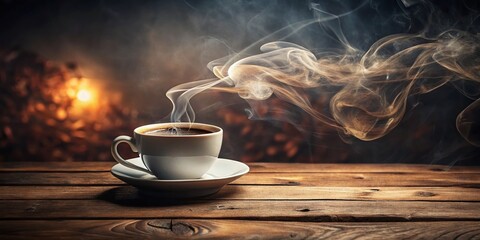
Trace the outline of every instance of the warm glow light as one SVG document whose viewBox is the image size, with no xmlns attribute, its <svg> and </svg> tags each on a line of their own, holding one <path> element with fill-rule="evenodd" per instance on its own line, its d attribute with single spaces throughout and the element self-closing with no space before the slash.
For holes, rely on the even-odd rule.
<svg viewBox="0 0 480 240">
<path fill-rule="evenodd" d="M 92 97 L 92 93 L 89 91 L 85 89 L 82 89 L 78 91 L 77 96 L 76 96 L 79 101 L 83 102 L 87 102 L 91 101 Z"/>
</svg>

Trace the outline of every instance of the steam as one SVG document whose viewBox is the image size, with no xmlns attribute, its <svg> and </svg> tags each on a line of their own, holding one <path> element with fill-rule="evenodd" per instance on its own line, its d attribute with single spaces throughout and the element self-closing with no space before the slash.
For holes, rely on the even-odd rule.
<svg viewBox="0 0 480 240">
<path fill-rule="evenodd" d="M 349 44 L 345 36 L 337 27 L 334 32 L 344 48 L 340 51 L 325 51 L 313 52 L 299 45 L 283 41 L 275 41 L 260 46 L 260 54 L 243 57 L 242 54 L 210 63 L 209 67 L 216 78 L 182 84 L 169 90 L 166 95 L 172 102 L 174 107 L 171 113 L 171 121 L 195 121 L 195 113 L 189 102 L 196 94 L 207 91 L 218 91 L 235 93 L 250 103 L 266 100 L 274 96 L 301 109 L 321 124 L 327 125 L 348 136 L 353 136 L 361 140 L 370 141 L 383 137 L 394 129 L 402 119 L 406 112 L 407 100 L 410 96 L 429 93 L 448 83 L 452 84 L 467 97 L 476 100 L 458 115 L 456 125 L 459 132 L 468 142 L 476 146 L 480 146 L 478 135 L 478 119 L 480 108 L 480 35 L 454 29 L 442 32 L 428 38 L 425 33 L 415 34 L 393 34 L 376 41 L 368 50 L 362 51 Z M 312 97 L 322 95 L 331 97 L 328 106 L 314 106 Z M 468 90 L 461 85 L 469 84 Z M 333 15 L 325 15 L 331 20 Z"/>
<path fill-rule="evenodd" d="M 321 123 L 326 124 L 356 138 L 367 141 L 378 139 L 385 135 L 395 128 L 405 114 L 407 98 L 412 95 L 428 93 L 450 82 L 461 80 L 468 80 L 480 84 L 480 36 L 457 30 L 450 30 L 430 39 L 420 35 L 399 34 L 386 37 L 373 44 L 370 49 L 360 56 L 358 51 L 351 50 L 341 55 L 326 53 L 316 54 L 296 44 L 285 42 L 271 42 L 260 47 L 262 53 L 244 58 L 230 65 L 214 65 L 211 70 L 218 78 L 182 84 L 168 91 L 167 95 L 174 105 L 170 120 L 179 121 L 185 115 L 188 121 L 194 121 L 194 112 L 189 102 L 195 95 L 206 90 L 236 93 L 243 99 L 261 101 L 275 96 L 300 108 Z M 470 132 L 475 114 L 480 106 L 478 99 L 457 116 L 457 127 L 462 136 L 472 144 L 480 146 L 479 139 L 472 139 Z M 319 92 L 326 91 L 332 86 L 340 88 L 330 100 L 330 115 L 318 111 L 318 106 L 314 107 L 305 93 L 310 90 Z"/>
</svg>

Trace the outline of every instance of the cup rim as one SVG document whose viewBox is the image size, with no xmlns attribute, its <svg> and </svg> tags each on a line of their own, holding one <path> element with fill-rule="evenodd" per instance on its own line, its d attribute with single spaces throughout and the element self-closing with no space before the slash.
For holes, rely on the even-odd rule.
<svg viewBox="0 0 480 240">
<path fill-rule="evenodd" d="M 223 134 L 223 129 L 217 126 L 209 124 L 192 122 L 167 122 L 165 123 L 158 123 L 143 125 L 138 127 L 134 129 L 134 133 L 139 135 L 143 137 L 145 136 L 150 137 L 173 138 L 194 138 L 210 136 L 219 134 Z M 154 136 L 145 134 L 146 131 L 161 128 L 164 126 L 170 126 L 174 125 L 181 128 L 195 128 L 208 131 L 211 131 L 211 133 L 205 133 L 193 135 L 168 135 Z"/>
</svg>

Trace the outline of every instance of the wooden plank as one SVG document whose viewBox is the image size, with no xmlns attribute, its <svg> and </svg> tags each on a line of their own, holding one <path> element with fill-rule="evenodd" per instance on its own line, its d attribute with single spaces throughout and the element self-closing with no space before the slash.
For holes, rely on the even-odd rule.
<svg viewBox="0 0 480 240">
<path fill-rule="evenodd" d="M 358 173 L 369 172 L 375 173 L 390 172 L 451 172 L 474 173 L 480 173 L 480 166 L 450 166 L 446 165 L 424 164 L 381 164 L 359 163 L 324 163 L 318 162 L 320 163 L 248 163 L 252 172 L 306 172 L 304 173 L 313 172 L 330 172 L 334 173 L 345 172 Z"/>
<path fill-rule="evenodd" d="M 274 185 L 297 186 L 318 186 L 341 187 L 392 187 L 396 186 L 400 187 L 405 186 L 451 186 L 480 187 L 480 174 L 472 173 L 444 173 L 432 172 L 430 173 L 328 173 L 250 173 L 235 181 L 233 184 L 254 185 Z M 0 175 L 0 185 L 97 185 L 123 185 L 124 183 L 107 172 L 32 172 L 2 172 Z"/>
<path fill-rule="evenodd" d="M 354 222 L 346 223 L 259 221 L 230 220 L 172 219 L 151 219 L 147 220 L 129 219 L 121 220 L 116 219 L 112 220 L 79 220 L 57 221 L 0 221 L 0 239 L 30 239 L 34 238 L 65 239 L 77 238 L 86 239 L 116 239 L 133 238 L 142 239 L 146 238 L 165 239 L 185 238 L 200 239 L 323 239 L 460 239 L 480 239 L 480 222 L 469 221 L 463 222 L 383 222 L 361 223 Z"/>
<path fill-rule="evenodd" d="M 284 200 L 280 201 L 244 200 L 201 200 L 181 201 L 177 200 L 165 201 L 153 198 L 143 199 L 108 199 L 102 200 L 100 196 L 98 200 L 0 200 L 0 219 L 6 220 L 11 219 L 77 219 L 150 218 L 199 218 L 208 219 L 212 218 L 233 219 L 268 220 L 309 221 L 433 221 L 466 220 L 475 221 L 480 221 L 480 202 L 433 202 L 411 201 L 292 201 Z"/>
<path fill-rule="evenodd" d="M 446 187 L 410 187 L 406 188 L 396 187 L 382 187 L 376 188 L 354 187 L 302 187 L 280 186 L 257 186 L 227 185 L 218 193 L 205 198 L 206 199 L 256 200 L 366 200 L 431 201 L 480 201 L 480 189 L 472 188 Z M 95 199 L 101 196 L 110 196 L 115 199 L 134 199 L 142 197 L 136 188 L 129 186 L 93 186 L 89 187 L 77 186 L 2 186 L 0 189 L 0 199 L 33 200 L 49 199 L 64 200 L 72 199 L 81 200 Z"/>
<path fill-rule="evenodd" d="M 82 162 L 32 162 L 16 161 L 14 162 L 0 162 L 0 172 L 31 171 L 50 172 L 54 172 L 58 171 L 67 172 L 100 171 L 110 171 L 111 167 L 117 163 L 115 162 L 94 162 L 90 161 Z"/>
<path fill-rule="evenodd" d="M 403 186 L 457 186 L 480 187 L 480 174 L 474 173 L 431 173 L 257 173 L 249 174 L 235 181 L 234 184 L 274 185 L 305 186 L 320 186 L 343 187 L 350 187 Z"/>
<path fill-rule="evenodd" d="M 115 177 L 109 172 L 0 172 L 0 185 L 80 185 L 84 186 L 93 185 L 121 185 L 126 184 L 120 180 Z"/>
<path fill-rule="evenodd" d="M 310 164 L 308 163 L 248 163 L 252 172 L 453 172 L 480 173 L 480 166 L 455 166 L 419 164 L 343 164 L 321 163 Z M 113 162 L 25 162 L 18 161 L 14 162 L 0 162 L 0 172 L 23 171 L 57 172 L 61 171 L 68 172 L 101 171 L 105 172 L 110 171 L 111 167 L 117 163 Z"/>
</svg>

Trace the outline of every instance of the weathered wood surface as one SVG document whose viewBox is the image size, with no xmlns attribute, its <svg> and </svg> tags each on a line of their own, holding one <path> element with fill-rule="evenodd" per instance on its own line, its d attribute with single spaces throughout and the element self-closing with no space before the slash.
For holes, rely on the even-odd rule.
<svg viewBox="0 0 480 240">
<path fill-rule="evenodd" d="M 111 162 L 42 163 L 4 162 L 0 164 L 0 239 L 21 239 L 44 238 L 52 239 L 73 238 L 103 239 L 116 238 L 182 238 L 189 237 L 209 239 L 241 238 L 278 239 L 288 238 L 295 239 L 353 239 L 480 239 L 480 167 L 452 167 L 432 165 L 374 164 L 310 164 L 256 163 L 250 164 L 251 172 L 227 186 L 216 194 L 199 199 L 174 200 L 146 197 L 136 189 L 125 184 L 110 174 Z"/>
<path fill-rule="evenodd" d="M 271 186 L 227 185 L 216 194 L 203 198 L 207 199 L 256 200 L 372 200 L 378 200 L 425 201 L 475 201 L 480 202 L 480 189 L 476 188 L 446 187 L 379 187 L 375 188 L 361 187 L 313 187 Z M 0 195 L 2 199 L 21 200 L 39 200 L 43 199 L 62 200 L 85 200 L 96 199 L 103 194 L 114 194 L 116 199 L 133 199 L 138 197 L 139 193 L 136 188 L 129 186 L 39 186 L 32 187 L 30 186 L 0 186 Z"/>
<path fill-rule="evenodd" d="M 394 201 L 339 201 L 284 200 L 280 201 L 250 200 L 226 200 L 214 199 L 191 201 L 181 201 L 177 200 L 165 201 L 154 199 L 116 199 L 109 196 L 100 196 L 100 200 L 0 200 L 0 205 L 2 207 L 0 219 L 86 219 L 139 218 L 208 218 L 282 220 L 313 221 L 409 221 L 414 220 L 419 221 L 426 220 L 430 221 L 443 220 L 480 220 L 480 202 L 438 202 Z"/>
<path fill-rule="evenodd" d="M 431 165 L 425 164 L 327 164 L 291 163 L 248 163 L 251 172 L 450 172 L 473 173 L 480 173 L 480 167 L 462 166 Z M 110 171 L 111 167 L 117 162 L 30 162 L 16 161 L 14 162 L 0 162 L 0 172 L 9 171 L 17 172 L 22 171 L 60 172 L 65 171 L 65 172 L 100 171 Z"/>
<path fill-rule="evenodd" d="M 480 188 L 480 173 L 438 173 L 436 172 L 424 173 L 339 173 L 250 173 L 240 178 L 231 184 L 252 185 L 305 186 L 357 187 L 385 187 L 402 186 L 406 187 L 415 186 L 452 186 L 475 187 Z M 83 185 L 87 186 L 96 185 L 125 185 L 125 183 L 115 177 L 109 172 L 76 172 L 72 173 L 60 172 L 0 172 L 0 185 Z"/>
<path fill-rule="evenodd" d="M 0 238 L 14 239 L 19 238 L 40 238 L 59 239 L 59 235 L 65 238 L 106 239 L 118 239 L 131 238 L 142 239 L 146 238 L 169 239 L 183 238 L 206 239 L 311 239 L 438 239 L 480 239 L 480 222 L 407 222 L 337 223 L 263 221 L 229 220 L 172 219 L 152 219 L 146 220 L 127 219 L 123 220 L 78 220 L 56 221 L 24 221 L 20 222 L 0 221 Z"/>
</svg>

